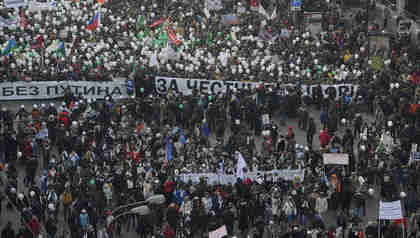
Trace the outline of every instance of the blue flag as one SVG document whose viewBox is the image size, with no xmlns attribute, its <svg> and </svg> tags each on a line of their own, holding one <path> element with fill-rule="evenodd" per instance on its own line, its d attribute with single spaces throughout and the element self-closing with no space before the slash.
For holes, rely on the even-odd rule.
<svg viewBox="0 0 420 238">
<path fill-rule="evenodd" d="M 183 130 L 180 131 L 180 136 L 179 141 L 180 139 L 181 144 L 185 145 L 186 143 L 186 138 L 184 134 Z"/>
<path fill-rule="evenodd" d="M 10 39 L 8 42 L 8 43 L 5 49 L 3 50 L 2 54 L 6 56 L 8 56 L 16 49 L 17 43 L 14 39 Z"/>
<path fill-rule="evenodd" d="M 207 122 L 205 122 L 202 127 L 202 130 L 203 134 L 207 137 L 209 137 L 210 133 L 210 130 Z"/>
<path fill-rule="evenodd" d="M 170 139 L 171 138 L 167 137 L 166 146 L 166 157 L 167 161 L 173 160 L 172 159 L 173 146 L 172 143 L 170 141 Z"/>
</svg>

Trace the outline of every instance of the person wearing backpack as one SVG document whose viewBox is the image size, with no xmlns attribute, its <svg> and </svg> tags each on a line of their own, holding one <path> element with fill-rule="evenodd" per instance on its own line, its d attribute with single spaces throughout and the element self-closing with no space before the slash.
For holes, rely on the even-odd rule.
<svg viewBox="0 0 420 238">
<path fill-rule="evenodd" d="M 67 221 L 70 215 L 70 208 L 72 204 L 73 201 L 72 194 L 69 187 L 67 187 L 64 192 L 63 194 L 63 198 L 64 216 L 65 220 Z"/>
</svg>

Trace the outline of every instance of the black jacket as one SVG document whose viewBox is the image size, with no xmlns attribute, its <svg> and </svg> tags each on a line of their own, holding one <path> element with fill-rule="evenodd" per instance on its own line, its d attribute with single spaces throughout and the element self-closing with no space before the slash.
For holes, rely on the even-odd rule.
<svg viewBox="0 0 420 238">
<path fill-rule="evenodd" d="M 15 237 L 15 232 L 11 226 L 7 225 L 2 231 L 1 236 L 1 238 L 15 238 L 16 236 Z"/>
</svg>

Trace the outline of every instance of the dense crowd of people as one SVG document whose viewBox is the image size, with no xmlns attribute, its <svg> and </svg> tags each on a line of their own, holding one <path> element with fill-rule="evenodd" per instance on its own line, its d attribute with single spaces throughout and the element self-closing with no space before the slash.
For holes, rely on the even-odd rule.
<svg viewBox="0 0 420 238">
<path fill-rule="evenodd" d="M 330 237 L 359 237 L 366 232 L 371 237 L 377 237 L 377 224 L 361 222 L 366 214 L 366 202 L 378 195 L 385 201 L 403 199 L 406 217 L 412 216 L 411 227 L 416 227 L 418 202 L 417 163 L 410 158 L 411 144 L 419 140 L 419 104 L 409 104 L 411 94 L 405 94 L 406 86 L 386 85 L 388 97 L 377 96 L 370 104 L 376 118 L 373 124 L 361 117 L 364 107 L 356 102 L 360 95 L 335 99 L 322 94 L 318 97 L 296 96 L 295 112 L 281 112 L 273 101 L 272 89 L 265 87 L 250 91 L 245 89 L 209 97 L 196 92 L 190 96 L 174 95 L 161 96 L 153 94 L 120 101 L 107 96 L 102 102 L 72 95 L 68 95 L 61 104 L 35 105 L 28 110 L 24 105 L 14 112 L 3 106 L 0 114 L 2 138 L 0 150 L 6 175 L 3 201 L 8 204 L 5 212 L 18 211 L 22 225 L 17 237 L 31 237 L 45 232 L 53 238 L 59 229 L 57 221 L 65 223 L 63 231 L 74 237 L 89 236 L 110 237 L 122 235 L 131 230 L 144 237 L 153 234 L 162 234 L 166 237 L 181 235 L 188 237 L 209 232 L 225 224 L 229 235 L 243 235 L 252 230 L 255 237 L 262 237 L 264 232 L 285 237 L 322 237 L 328 233 Z M 345 166 L 324 165 L 323 154 L 331 152 L 345 153 L 349 155 L 349 164 Z M 287 132 L 282 125 L 275 122 L 278 112 L 297 117 L 299 128 L 288 127 Z M 382 237 L 398 237 L 401 227 L 398 223 L 381 224 Z M 139 201 L 146 201 L 148 207 L 133 214 L 120 207 Z M 327 211 L 336 211 L 337 224 L 325 224 Z M 296 130 L 305 130 L 307 141 L 297 141 Z M 233 175 L 238 180 L 224 182 L 213 177 Z M 280 174 L 286 171 L 303 171 L 304 177 L 295 174 L 290 177 Z M 314 118 L 311 107 L 321 108 L 320 118 Z M 25 168 L 23 188 L 19 182 L 22 167 Z M 8 223 L 2 234 L 15 232 Z M 164 196 L 163 202 L 152 202 L 159 194 Z M 43 171 L 39 180 L 35 173 L 39 168 Z M 312 140 L 319 136 L 320 148 Z M 188 174 L 199 174 L 193 180 Z M 419 230 L 413 229 L 410 234 L 415 234 Z"/>
<path fill-rule="evenodd" d="M 307 83 L 349 81 L 359 81 L 369 73 L 369 68 L 386 67 L 400 74 L 418 75 L 418 68 L 415 59 L 415 53 L 397 44 L 394 51 L 387 53 L 380 48 L 368 50 L 365 31 L 365 17 L 360 13 L 356 14 L 349 25 L 343 29 L 338 11 L 329 8 L 322 16 L 323 33 L 319 34 L 312 34 L 303 21 L 296 21 L 288 10 L 288 1 L 280 2 L 273 6 L 269 3 L 265 4 L 269 10 L 258 10 L 257 0 L 251 3 L 245 1 L 229 2 L 220 8 L 203 1 L 146 1 L 139 4 L 135 1 L 90 1 L 57 1 L 56 7 L 41 11 L 36 11 L 29 7 L 22 7 L 3 12 L 4 18 L 20 19 L 16 27 L 2 28 L 0 38 L 3 43 L 3 54 L 1 60 L 3 80 L 9 81 L 24 80 L 108 80 L 116 76 L 126 77 L 146 74 L 176 77 L 240 80 L 244 79 L 257 81 L 286 82 L 306 81 Z M 378 56 L 381 60 L 368 59 L 368 54 Z M 15 42 L 14 47 L 9 48 L 10 40 Z"/>
<path fill-rule="evenodd" d="M 4 80 L 106 80 L 116 76 L 129 77 L 161 76 L 234 80 L 250 80 L 264 83 L 253 89 L 233 89 L 213 95 L 195 91 L 190 95 L 172 91 L 162 95 L 144 89 L 141 83 L 136 97 L 122 100 L 109 95 L 99 101 L 67 92 L 61 102 L 19 107 L 15 112 L 5 104 L 0 107 L 0 155 L 4 192 L 2 199 L 7 206 L 3 213 L 18 213 L 19 222 L 6 222 L 0 237 L 36 237 L 43 234 L 49 237 L 129 237 L 129 230 L 141 237 L 196 237 L 225 226 L 228 237 L 246 237 L 250 232 L 255 237 L 347 237 L 418 237 L 418 167 L 415 144 L 420 139 L 420 113 L 416 88 L 420 79 L 418 59 L 404 46 L 392 44 L 390 52 L 366 46 L 364 17 L 359 13 L 350 27 L 340 27 L 338 11 L 331 9 L 322 16 L 323 33 L 315 35 L 283 11 L 289 4 L 267 5 L 265 10 L 258 10 L 258 1 L 224 2 L 221 9 L 204 1 L 114 1 L 58 1 L 56 9 L 37 12 L 25 7 L 10 12 L 9 17 L 19 16 L 20 25 L 15 29 L 2 28 L 0 36 L 6 47 L 0 60 Z M 402 200 L 406 221 L 366 221 L 367 202 L 378 198 L 384 201 Z M 321 84 L 345 83 L 358 85 L 356 92 L 337 95 L 323 90 Z M 349 159 L 346 165 L 324 165 L 323 156 L 327 153 L 347 154 Z M 316 84 L 310 94 L 301 91 L 300 84 Z M 289 125 L 291 118 L 298 118 L 298 128 Z M 306 141 L 296 137 L 297 130 L 304 132 Z M 16 48 L 8 48 L 11 39 L 16 40 Z M 408 224 L 407 229 L 402 229 L 401 223 Z M 290 83 L 286 92 L 283 83 Z"/>
</svg>

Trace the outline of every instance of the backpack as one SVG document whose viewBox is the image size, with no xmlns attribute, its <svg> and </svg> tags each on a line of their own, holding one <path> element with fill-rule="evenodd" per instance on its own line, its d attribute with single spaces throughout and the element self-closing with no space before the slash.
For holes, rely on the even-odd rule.
<svg viewBox="0 0 420 238">
<path fill-rule="evenodd" d="M 70 192 L 65 192 L 63 196 L 63 203 L 66 205 L 70 205 L 72 202 L 72 196 Z"/>
</svg>

